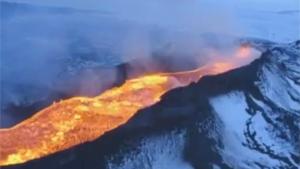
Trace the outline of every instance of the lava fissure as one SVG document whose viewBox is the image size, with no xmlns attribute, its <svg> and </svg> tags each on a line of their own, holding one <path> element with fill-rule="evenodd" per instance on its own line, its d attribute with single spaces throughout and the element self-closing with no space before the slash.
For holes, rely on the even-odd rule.
<svg viewBox="0 0 300 169">
<path fill-rule="evenodd" d="M 93 98 L 81 97 L 75 97 L 57 102 L 38 112 L 33 116 L 26 120 L 8 129 L 0 129 L 0 166 L 17 164 L 42 157 L 56 152 L 61 151 L 82 143 L 94 140 L 102 135 L 106 132 L 112 130 L 125 123 L 140 109 L 150 106 L 159 101 L 161 96 L 168 91 L 174 88 L 187 85 L 198 80 L 203 76 L 221 73 L 237 67 L 241 65 L 241 61 L 246 61 L 247 63 L 252 59 L 247 49 L 243 47 L 229 60 L 222 60 L 213 62 L 195 70 L 175 73 L 163 73 L 144 76 L 129 80 L 119 87 L 112 88 Z"/>
</svg>

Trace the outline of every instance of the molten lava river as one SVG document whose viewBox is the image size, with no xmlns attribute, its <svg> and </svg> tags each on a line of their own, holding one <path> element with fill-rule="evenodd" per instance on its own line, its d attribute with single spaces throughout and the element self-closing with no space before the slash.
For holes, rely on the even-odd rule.
<svg viewBox="0 0 300 169">
<path fill-rule="evenodd" d="M 38 112 L 33 116 L 26 120 L 10 128 L 0 129 L 0 166 L 17 164 L 49 155 L 56 152 L 61 151 L 82 143 L 94 140 L 109 131 L 125 123 L 136 113 L 141 109 L 149 106 L 159 101 L 161 96 L 166 92 L 174 88 L 187 85 L 192 82 L 197 81 L 204 75 L 221 73 L 241 65 L 234 61 L 246 58 L 242 55 L 248 55 L 244 48 L 236 54 L 235 58 L 230 61 L 217 61 L 192 71 L 173 73 L 164 73 L 148 75 L 128 80 L 122 86 L 109 89 L 98 96 L 93 98 L 81 97 L 75 97 L 55 103 Z"/>
</svg>

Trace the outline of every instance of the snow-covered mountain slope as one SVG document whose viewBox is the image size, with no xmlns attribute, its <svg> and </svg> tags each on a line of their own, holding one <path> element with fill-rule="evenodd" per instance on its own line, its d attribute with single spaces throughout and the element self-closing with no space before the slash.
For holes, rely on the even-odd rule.
<svg viewBox="0 0 300 169">
<path fill-rule="evenodd" d="M 286 168 L 295 169 L 299 168 L 300 156 L 300 143 L 299 139 L 300 129 L 300 41 L 289 44 L 277 44 L 269 42 L 256 40 L 247 42 L 264 52 L 261 57 L 248 65 L 219 75 L 203 77 L 200 81 L 189 86 L 173 90 L 164 95 L 161 101 L 155 105 L 141 111 L 126 124 L 119 128 L 108 133 L 95 141 L 78 146 L 65 151 L 54 154 L 47 157 L 16 166 L 6 168 L 47 169 L 62 169 L 66 168 L 79 169 L 176 169 L 189 169 L 230 168 L 247 169 Z"/>
<path fill-rule="evenodd" d="M 221 136 L 224 147 L 219 149 L 221 155 L 225 163 L 234 168 L 263 168 L 261 167 L 277 168 L 281 167 L 288 168 L 295 168 L 299 167 L 300 125 L 300 80 L 300 55 L 299 47 L 294 44 L 285 45 L 281 46 L 275 45 L 265 51 L 261 59 L 262 60 L 256 70 L 255 79 L 250 82 L 247 86 L 251 86 L 252 90 L 233 90 L 225 94 L 215 96 L 210 98 L 209 102 L 215 112 L 222 122 L 223 126 L 221 130 Z"/>
</svg>

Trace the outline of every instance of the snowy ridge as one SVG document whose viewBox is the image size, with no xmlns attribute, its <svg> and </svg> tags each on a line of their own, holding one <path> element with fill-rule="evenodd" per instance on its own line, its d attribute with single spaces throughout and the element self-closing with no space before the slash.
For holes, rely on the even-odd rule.
<svg viewBox="0 0 300 169">
<path fill-rule="evenodd" d="M 259 73 L 259 77 L 261 82 L 258 82 L 257 86 L 258 85 L 261 92 L 264 93 L 268 100 L 279 106 L 281 108 L 299 115 L 300 110 L 300 106 L 299 102 L 300 98 L 300 69 L 299 71 L 300 63 L 300 51 L 293 48 L 274 47 L 270 51 L 265 54 L 270 56 L 268 58 L 268 63 L 264 65 L 261 69 Z"/>
<path fill-rule="evenodd" d="M 211 98 L 210 102 L 215 111 L 221 119 L 224 125 L 223 135 L 222 136 L 225 147 L 221 150 L 223 158 L 231 167 L 236 168 L 295 168 L 299 167 L 299 155 L 300 111 L 300 88 L 299 80 L 300 54 L 295 43 L 288 46 L 281 47 L 277 46 L 267 49 L 263 56 L 264 62 L 259 68 L 257 72 L 257 79 L 254 83 L 261 96 L 260 98 L 254 97 L 252 92 L 248 91 L 236 92 L 231 92 L 228 94 Z"/>
</svg>

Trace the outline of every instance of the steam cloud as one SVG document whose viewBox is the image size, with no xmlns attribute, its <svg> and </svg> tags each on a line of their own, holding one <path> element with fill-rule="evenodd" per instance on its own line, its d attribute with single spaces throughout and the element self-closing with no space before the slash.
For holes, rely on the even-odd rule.
<svg viewBox="0 0 300 169">
<path fill-rule="evenodd" d="M 190 0 L 186 1 L 172 0 L 165 0 L 143 1 L 131 0 L 127 2 L 115 1 L 108 4 L 110 11 L 83 10 L 68 8 L 39 6 L 1 2 L 1 26 L 2 43 L 1 54 L 1 105 L 2 125 L 9 125 L 8 119 L 15 115 L 16 109 L 8 109 L 12 106 L 30 106 L 44 100 L 48 104 L 57 99 L 74 95 L 94 96 L 119 81 L 120 65 L 127 62 L 130 68 L 129 76 L 135 76 L 146 72 L 165 71 L 175 71 L 195 68 L 208 62 L 216 52 L 221 53 L 228 53 L 223 56 L 230 56 L 230 52 L 234 52 L 234 36 L 239 35 L 240 31 L 235 24 L 227 6 L 216 6 L 204 1 Z M 33 113 L 31 108 L 28 114 Z"/>
</svg>

